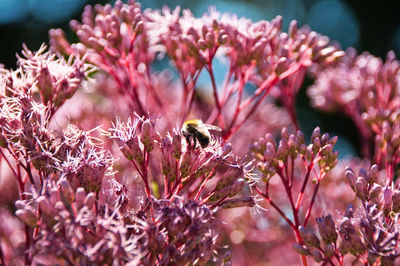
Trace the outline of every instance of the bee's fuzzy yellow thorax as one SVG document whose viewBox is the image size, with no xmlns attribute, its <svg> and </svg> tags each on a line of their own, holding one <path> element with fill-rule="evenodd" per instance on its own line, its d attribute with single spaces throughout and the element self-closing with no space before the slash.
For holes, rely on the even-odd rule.
<svg viewBox="0 0 400 266">
<path fill-rule="evenodd" d="M 198 119 L 189 119 L 191 120 L 187 120 L 184 122 L 184 126 L 185 124 L 186 126 L 189 125 L 195 126 L 201 124 L 202 124 L 202 120 Z"/>
</svg>

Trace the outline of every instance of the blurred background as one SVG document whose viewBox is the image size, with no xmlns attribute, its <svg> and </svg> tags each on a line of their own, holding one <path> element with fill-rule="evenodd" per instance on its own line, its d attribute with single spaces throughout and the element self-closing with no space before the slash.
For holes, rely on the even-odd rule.
<svg viewBox="0 0 400 266">
<path fill-rule="evenodd" d="M 279 15 L 283 15 L 284 30 L 294 18 L 300 25 L 307 24 L 314 30 L 329 37 L 340 44 L 343 49 L 354 47 L 360 52 L 367 51 L 384 59 L 389 50 L 393 50 L 400 55 L 400 1 L 326 0 L 204 0 L 200 1 L 182 0 L 146 0 L 141 1 L 143 9 L 148 8 L 157 9 L 165 5 L 174 8 L 179 5 L 183 8 L 191 9 L 195 16 L 200 16 L 207 11 L 210 5 L 214 5 L 218 11 L 233 13 L 241 17 L 247 17 L 254 21 L 263 20 L 270 20 Z M 21 52 L 23 42 L 32 50 L 38 49 L 43 42 L 48 42 L 48 30 L 52 28 L 61 28 L 68 33 L 70 41 L 75 39 L 69 28 L 68 23 L 72 18 L 80 20 L 80 14 L 86 4 L 111 3 L 115 1 L 75 0 L 0 0 L 0 62 L 7 68 L 15 68 L 16 59 L 15 54 Z M 342 157 L 349 155 L 357 155 L 359 145 L 357 132 L 351 121 L 339 114 L 326 114 L 318 112 L 311 108 L 304 89 L 302 88 L 297 105 L 301 126 L 305 133 L 310 133 L 315 126 L 319 125 L 323 130 L 339 136 L 339 142 L 337 147 Z M 304 87 L 311 85 L 312 80 L 306 80 Z"/>
</svg>

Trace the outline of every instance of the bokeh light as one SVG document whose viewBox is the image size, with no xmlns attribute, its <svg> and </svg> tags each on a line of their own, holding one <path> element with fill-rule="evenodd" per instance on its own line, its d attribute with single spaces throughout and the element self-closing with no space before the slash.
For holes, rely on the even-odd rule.
<svg viewBox="0 0 400 266">
<path fill-rule="evenodd" d="M 78 0 L 28 0 L 28 6 L 29 10 L 32 16 L 42 22 L 47 23 L 51 23 L 60 22 L 68 19 L 76 12 L 82 8 L 86 1 Z"/>
<path fill-rule="evenodd" d="M 70 19 L 72 15 L 81 9 L 87 1 L 79 0 L 10 0 L 0 0 L 0 25 L 4 25 L 18 22 L 23 23 L 26 18 L 33 18 L 38 21 L 49 24 L 62 22 Z"/>
<path fill-rule="evenodd" d="M 305 23 L 309 25 L 314 30 L 322 34 L 329 36 L 331 40 L 335 40 L 339 42 L 343 48 L 357 45 L 359 36 L 359 27 L 358 22 L 350 8 L 340 0 L 323 0 L 313 5 L 308 13 Z"/>
<path fill-rule="evenodd" d="M 21 1 L 19 0 L 0 0 L 0 25 L 8 24 L 12 23 L 16 23 L 24 19 L 28 14 L 28 9 L 26 5 L 21 5 Z"/>
</svg>

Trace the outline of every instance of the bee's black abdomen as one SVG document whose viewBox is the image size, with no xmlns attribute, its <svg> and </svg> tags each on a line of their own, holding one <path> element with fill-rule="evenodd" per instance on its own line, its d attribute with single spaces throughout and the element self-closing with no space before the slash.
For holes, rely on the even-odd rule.
<svg viewBox="0 0 400 266">
<path fill-rule="evenodd" d="M 204 136 L 201 134 L 196 134 L 196 138 L 200 144 L 202 148 L 203 148 L 207 147 L 210 142 L 210 141 L 209 137 L 205 136 Z"/>
</svg>

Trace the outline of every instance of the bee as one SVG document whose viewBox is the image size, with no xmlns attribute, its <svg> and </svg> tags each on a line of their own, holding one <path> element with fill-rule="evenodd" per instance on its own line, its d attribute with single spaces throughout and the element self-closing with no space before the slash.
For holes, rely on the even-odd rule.
<svg viewBox="0 0 400 266">
<path fill-rule="evenodd" d="M 221 128 L 220 128 L 216 126 L 203 123 L 202 120 L 198 119 L 193 119 L 185 121 L 182 127 L 182 133 L 185 137 L 188 144 L 190 145 L 191 143 L 191 139 L 193 139 L 193 143 L 194 149 L 196 146 L 196 141 L 198 141 L 202 148 L 204 148 L 208 146 L 210 142 L 211 136 L 209 130 L 217 131 L 221 131 Z"/>
</svg>

